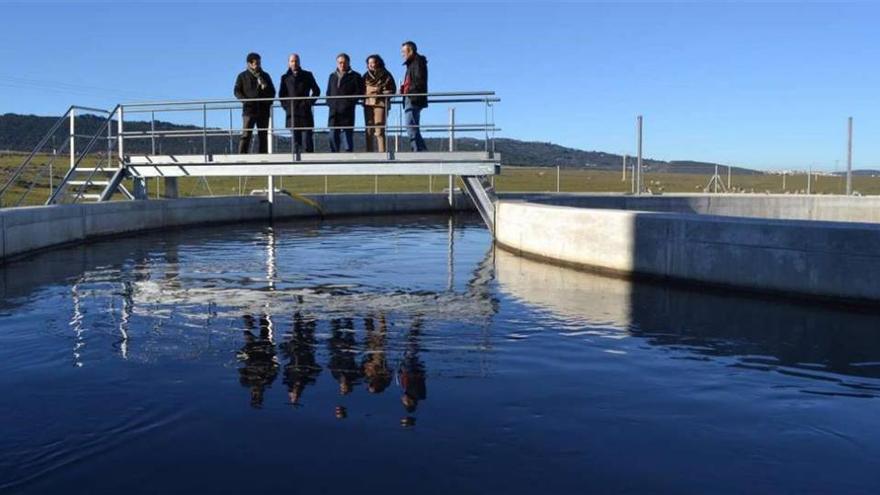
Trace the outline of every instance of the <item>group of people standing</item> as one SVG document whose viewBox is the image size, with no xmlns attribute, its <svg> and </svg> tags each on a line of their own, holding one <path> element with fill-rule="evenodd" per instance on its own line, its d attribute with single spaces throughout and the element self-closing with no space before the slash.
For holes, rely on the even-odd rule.
<svg viewBox="0 0 880 495">
<path fill-rule="evenodd" d="M 341 52 L 336 58 L 336 70 L 330 74 L 325 91 L 331 151 L 353 151 L 356 108 L 358 104 L 363 105 L 367 151 L 386 152 L 385 129 L 390 108 L 390 95 L 396 94 L 398 89 L 394 78 L 380 55 L 374 54 L 366 58 L 366 73 L 362 75 L 351 68 L 349 55 Z M 262 99 L 262 101 L 244 101 L 242 105 L 242 132 L 239 144 L 239 153 L 249 153 L 255 126 L 257 130 L 259 153 L 268 153 L 268 126 L 276 91 L 271 76 L 262 70 L 260 54 L 250 53 L 247 57 L 247 68 L 237 76 L 234 89 L 235 97 L 242 100 Z M 286 127 L 293 130 L 293 144 L 297 151 L 314 152 L 314 108 L 321 91 L 312 73 L 302 68 L 300 56 L 294 53 L 289 56 L 287 72 L 282 75 L 277 95 L 286 114 Z M 399 89 L 403 96 L 404 120 L 412 151 L 423 151 L 427 149 L 420 132 L 420 113 L 428 104 L 428 80 L 427 59 L 418 52 L 415 42 L 407 41 L 401 45 L 401 53 L 406 69 L 405 77 Z M 285 98 L 308 98 L 296 101 Z"/>
</svg>

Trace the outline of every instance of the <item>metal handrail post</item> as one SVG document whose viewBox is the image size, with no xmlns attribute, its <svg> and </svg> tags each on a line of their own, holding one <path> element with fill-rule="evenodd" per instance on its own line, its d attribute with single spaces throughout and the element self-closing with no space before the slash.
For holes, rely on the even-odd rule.
<svg viewBox="0 0 880 495">
<path fill-rule="evenodd" d="M 298 161 L 299 156 L 297 146 L 295 142 L 295 132 L 296 122 L 294 110 L 294 102 L 290 100 L 289 105 L 289 110 L 288 115 L 290 115 L 290 125 L 288 128 L 291 134 L 290 135 L 291 155 L 293 161 Z M 301 140 L 302 138 L 302 131 L 301 133 Z"/>
<path fill-rule="evenodd" d="M 234 149 L 233 144 L 233 115 L 231 107 L 229 110 L 229 140 L 228 142 L 229 148 L 228 154 L 232 154 Z"/>
<path fill-rule="evenodd" d="M 484 114 L 485 144 L 485 150 L 488 154 L 490 152 L 489 139 L 488 125 L 489 119 L 489 101 L 487 97 L 484 101 Z"/>
<path fill-rule="evenodd" d="M 155 112 L 151 112 L 151 152 L 154 156 L 156 153 L 155 129 Z"/>
<path fill-rule="evenodd" d="M 455 151 L 455 107 L 449 107 L 449 141 L 448 145 L 450 153 Z M 454 200 L 453 195 L 454 179 L 454 175 L 449 175 L 448 178 L 448 197 L 447 197 L 449 206 L 452 207 Z"/>
<path fill-rule="evenodd" d="M 202 135 L 203 151 L 204 162 L 208 164 L 207 141 L 207 104 L 202 104 L 203 122 L 203 131 Z"/>
<path fill-rule="evenodd" d="M 398 118 L 398 122 L 397 131 L 395 135 L 395 153 L 399 152 L 399 144 L 403 127 L 403 102 L 402 99 L 399 105 Z"/>
<path fill-rule="evenodd" d="M 124 161 L 124 107 L 120 105 L 118 108 L 117 113 L 118 117 L 117 118 L 118 148 L 119 165 L 121 169 L 122 168 Z"/>
<path fill-rule="evenodd" d="M 107 128 L 107 143 L 106 150 L 107 158 L 106 156 L 107 163 L 107 167 L 111 169 L 112 157 L 112 151 L 113 141 L 112 130 L 112 126 L 108 125 Z"/>
<path fill-rule="evenodd" d="M 496 151 L 496 133 L 494 109 L 494 102 L 489 100 L 488 104 L 490 108 L 491 124 L 491 147 L 490 156 L 494 158 Z M 486 130 L 489 132 L 490 128 Z"/>
<path fill-rule="evenodd" d="M 273 141 L 274 141 L 273 118 L 273 108 L 269 107 L 269 115 L 268 126 L 265 131 L 267 134 L 267 150 L 268 154 L 272 154 L 274 150 Z M 270 204 L 274 204 L 275 197 L 274 176 L 269 175 L 267 179 L 267 199 Z"/>
<path fill-rule="evenodd" d="M 76 156 L 75 154 L 76 150 L 75 143 L 76 138 L 75 135 L 75 109 L 71 108 L 70 112 L 69 131 L 69 140 L 70 162 L 70 168 L 72 169 L 76 160 Z"/>
</svg>

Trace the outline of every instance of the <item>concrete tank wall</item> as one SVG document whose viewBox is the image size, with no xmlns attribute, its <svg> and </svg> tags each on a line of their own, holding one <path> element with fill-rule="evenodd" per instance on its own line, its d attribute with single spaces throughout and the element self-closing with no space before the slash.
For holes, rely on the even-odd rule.
<svg viewBox="0 0 880 495">
<path fill-rule="evenodd" d="M 343 215 L 368 215 L 444 211 L 450 211 L 447 195 L 441 193 L 433 194 L 334 194 L 293 197 L 278 195 L 274 204 L 270 205 L 263 196 L 242 196 L 118 202 L 13 208 L 0 210 L 0 261 L 50 247 L 106 236 L 191 225 L 265 220 L 288 218 Z M 454 199 L 454 209 L 466 209 L 470 206 L 467 199 L 458 194 Z"/>
<path fill-rule="evenodd" d="M 575 207 L 701 214 L 779 219 L 859 222 L 880 223 L 880 196 L 866 197 L 820 195 L 758 195 L 736 194 L 682 194 L 633 196 L 616 194 L 535 194 L 503 195 L 504 198 L 523 199 L 541 203 Z"/>
<path fill-rule="evenodd" d="M 588 269 L 625 275 L 656 277 L 750 290 L 768 291 L 808 297 L 831 298 L 865 302 L 880 302 L 880 230 L 880 225 L 852 223 L 762 219 L 569 207 L 502 199 L 496 208 L 496 240 L 501 247 L 523 255 Z"/>
</svg>

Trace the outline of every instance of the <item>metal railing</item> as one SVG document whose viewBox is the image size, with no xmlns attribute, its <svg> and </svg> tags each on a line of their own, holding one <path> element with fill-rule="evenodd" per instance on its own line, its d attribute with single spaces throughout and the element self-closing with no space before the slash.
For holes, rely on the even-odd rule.
<svg viewBox="0 0 880 495">
<path fill-rule="evenodd" d="M 337 130 L 367 134 L 368 129 L 384 129 L 385 159 L 393 160 L 412 126 L 407 126 L 404 121 L 405 97 L 425 96 L 431 108 L 422 112 L 422 120 L 418 127 L 432 151 L 484 151 L 491 157 L 495 151 L 495 135 L 500 129 L 495 125 L 494 107 L 500 101 L 491 90 L 472 92 L 438 92 L 434 93 L 300 97 L 142 102 L 122 104 L 111 110 L 72 106 L 55 122 L 27 157 L 7 174 L 0 187 L 0 206 L 22 206 L 36 188 L 46 189 L 37 199 L 39 203 L 77 202 L 88 196 L 93 200 L 96 194 L 85 194 L 98 173 L 124 167 L 127 157 L 133 155 L 180 154 L 203 154 L 206 163 L 212 154 L 237 152 L 235 140 L 245 129 L 235 125 L 234 113 L 246 103 L 260 102 L 269 104 L 270 114 L 267 127 L 253 129 L 252 141 L 259 141 L 257 134 L 263 130 L 269 135 L 267 153 L 290 152 L 291 161 L 301 161 L 304 150 L 294 145 L 296 132 L 311 131 L 316 140 Z M 279 110 L 286 106 L 288 110 L 307 101 L 316 121 L 321 117 L 318 112 L 335 100 L 355 100 L 355 114 L 366 98 L 382 98 L 386 105 L 385 122 L 379 125 L 325 126 L 297 125 L 295 111 L 291 112 L 291 120 L 280 127 L 274 124 Z M 84 129 L 76 123 L 87 114 L 99 114 Z M 468 117 L 470 122 L 456 121 L 456 110 Z M 174 115 L 173 123 L 156 120 L 163 116 Z M 147 186 L 145 180 L 135 178 L 135 188 Z M 204 177 L 200 179 L 210 194 L 212 188 Z M 222 114 L 223 125 L 216 125 L 217 112 Z M 185 146 L 167 144 L 175 141 L 186 140 Z M 63 161 L 68 165 L 62 176 L 57 174 L 66 167 L 57 165 Z M 446 112 L 434 111 L 437 106 L 448 107 Z M 315 151 L 321 150 L 321 143 L 315 142 Z M 429 189 L 433 189 L 433 179 L 428 178 Z M 377 177 L 373 190 L 379 191 Z M 357 139 L 353 139 L 353 148 L 358 146 Z M 201 141 L 193 147 L 193 138 Z M 181 127 L 181 117 L 188 122 Z M 148 120 L 137 118 L 149 114 Z M 430 137 L 442 133 L 441 139 Z M 448 189 L 453 188 L 450 177 Z M 242 189 L 239 177 L 239 194 Z M 121 187 L 126 196 L 131 195 Z"/>
<path fill-rule="evenodd" d="M 112 113 L 107 110 L 74 105 L 70 107 L 53 124 L 33 149 L 18 166 L 10 170 L 0 189 L 0 206 L 20 206 L 24 204 L 33 190 L 45 180 L 50 191 L 54 189 L 55 167 L 61 156 L 68 156 L 70 169 L 74 168 L 74 164 L 81 161 L 92 149 L 94 144 L 81 149 L 76 146 L 77 139 L 91 139 L 96 136 L 77 134 L 76 119 L 89 114 L 98 114 L 112 117 Z M 66 130 L 64 124 L 69 124 Z"/>
<path fill-rule="evenodd" d="M 99 128 L 73 162 L 58 187 L 53 190 L 46 204 L 56 204 L 66 189 L 67 185 L 78 169 L 84 159 L 93 149 L 96 144 L 102 140 L 107 139 L 106 162 L 109 169 L 115 161 L 117 168 L 122 163 L 116 159 L 121 158 L 121 154 L 114 159 L 113 148 L 114 142 L 121 144 L 121 137 L 114 141 L 112 132 L 112 123 L 115 115 L 117 123 L 121 123 L 122 119 L 121 108 L 118 104 L 102 122 Z M 86 188 L 91 182 L 98 171 L 104 169 L 100 161 L 88 171 L 88 175 L 79 186 L 71 202 L 75 203 L 82 199 Z"/>
<path fill-rule="evenodd" d="M 139 146 L 140 151 L 151 154 L 163 154 L 168 139 L 188 139 L 189 153 L 172 153 L 177 154 L 197 154 L 192 145 L 192 137 L 201 139 L 201 153 L 207 162 L 209 156 L 221 148 L 219 138 L 228 139 L 224 150 L 232 155 L 237 151 L 232 140 L 247 129 L 234 126 L 234 110 L 241 110 L 245 103 L 269 103 L 268 127 L 255 127 L 247 130 L 269 133 L 268 153 L 276 153 L 280 139 L 287 139 L 293 161 L 301 159 L 302 150 L 293 145 L 296 132 L 309 131 L 316 137 L 337 131 L 366 132 L 372 129 L 383 129 L 386 153 L 393 159 L 393 153 L 400 151 L 401 141 L 408 131 L 416 127 L 424 134 L 446 133 L 452 146 L 443 146 L 439 151 L 453 150 L 456 135 L 479 133 L 483 151 L 494 153 L 495 134 L 501 130 L 494 123 L 494 105 L 501 100 L 491 91 L 474 92 L 445 92 L 408 94 L 319 96 L 272 98 L 196 100 L 128 103 L 121 105 L 121 114 L 125 116 L 149 114 L 150 129 L 131 130 L 126 128 L 122 119 L 119 132 L 121 139 L 126 141 L 149 140 L 149 147 Z M 297 126 L 294 106 L 307 101 L 316 121 L 315 107 L 326 107 L 334 100 L 355 100 L 356 106 L 368 98 L 384 99 L 386 106 L 386 123 L 377 125 L 327 126 Z M 424 95 L 430 105 L 448 105 L 448 120 L 442 123 L 423 122 L 416 126 L 404 124 L 404 110 L 405 98 Z M 187 129 L 157 129 L 157 115 L 196 113 L 198 118 Z M 455 122 L 455 104 L 483 105 L 479 121 L 466 123 Z M 289 125 L 275 126 L 276 110 L 286 108 L 290 111 L 291 119 Z M 217 112 L 228 113 L 228 125 L 215 125 Z M 426 117 L 437 114 L 425 111 L 422 115 Z M 173 149 L 182 149 L 179 145 Z"/>
</svg>

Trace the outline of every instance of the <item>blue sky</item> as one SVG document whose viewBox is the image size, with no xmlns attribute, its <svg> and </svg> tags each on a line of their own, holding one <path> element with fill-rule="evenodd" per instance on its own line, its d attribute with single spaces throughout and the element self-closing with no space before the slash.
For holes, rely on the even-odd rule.
<svg viewBox="0 0 880 495">
<path fill-rule="evenodd" d="M 551 142 L 584 149 L 618 153 L 635 151 L 635 116 L 645 115 L 645 156 L 663 159 L 695 159 L 767 169 L 845 167 L 846 116 L 855 117 L 855 167 L 880 167 L 880 5 L 869 3 L 737 3 L 733 2 L 645 3 L 438 3 L 282 4 L 246 2 L 208 3 L 1 3 L 0 58 L 0 112 L 58 115 L 71 103 L 111 108 L 115 103 L 157 99 L 227 98 L 248 50 L 262 53 L 264 66 L 276 80 L 285 69 L 287 52 L 298 51 L 322 84 L 333 67 L 335 53 L 347 50 L 359 71 L 368 53 L 380 52 L 398 77 L 402 74 L 398 52 L 401 41 L 413 38 L 429 60 L 431 91 L 495 90 L 503 100 L 495 112 L 502 136 Z M 431 108 L 424 119 L 436 123 L 446 122 L 445 109 Z"/>
</svg>

